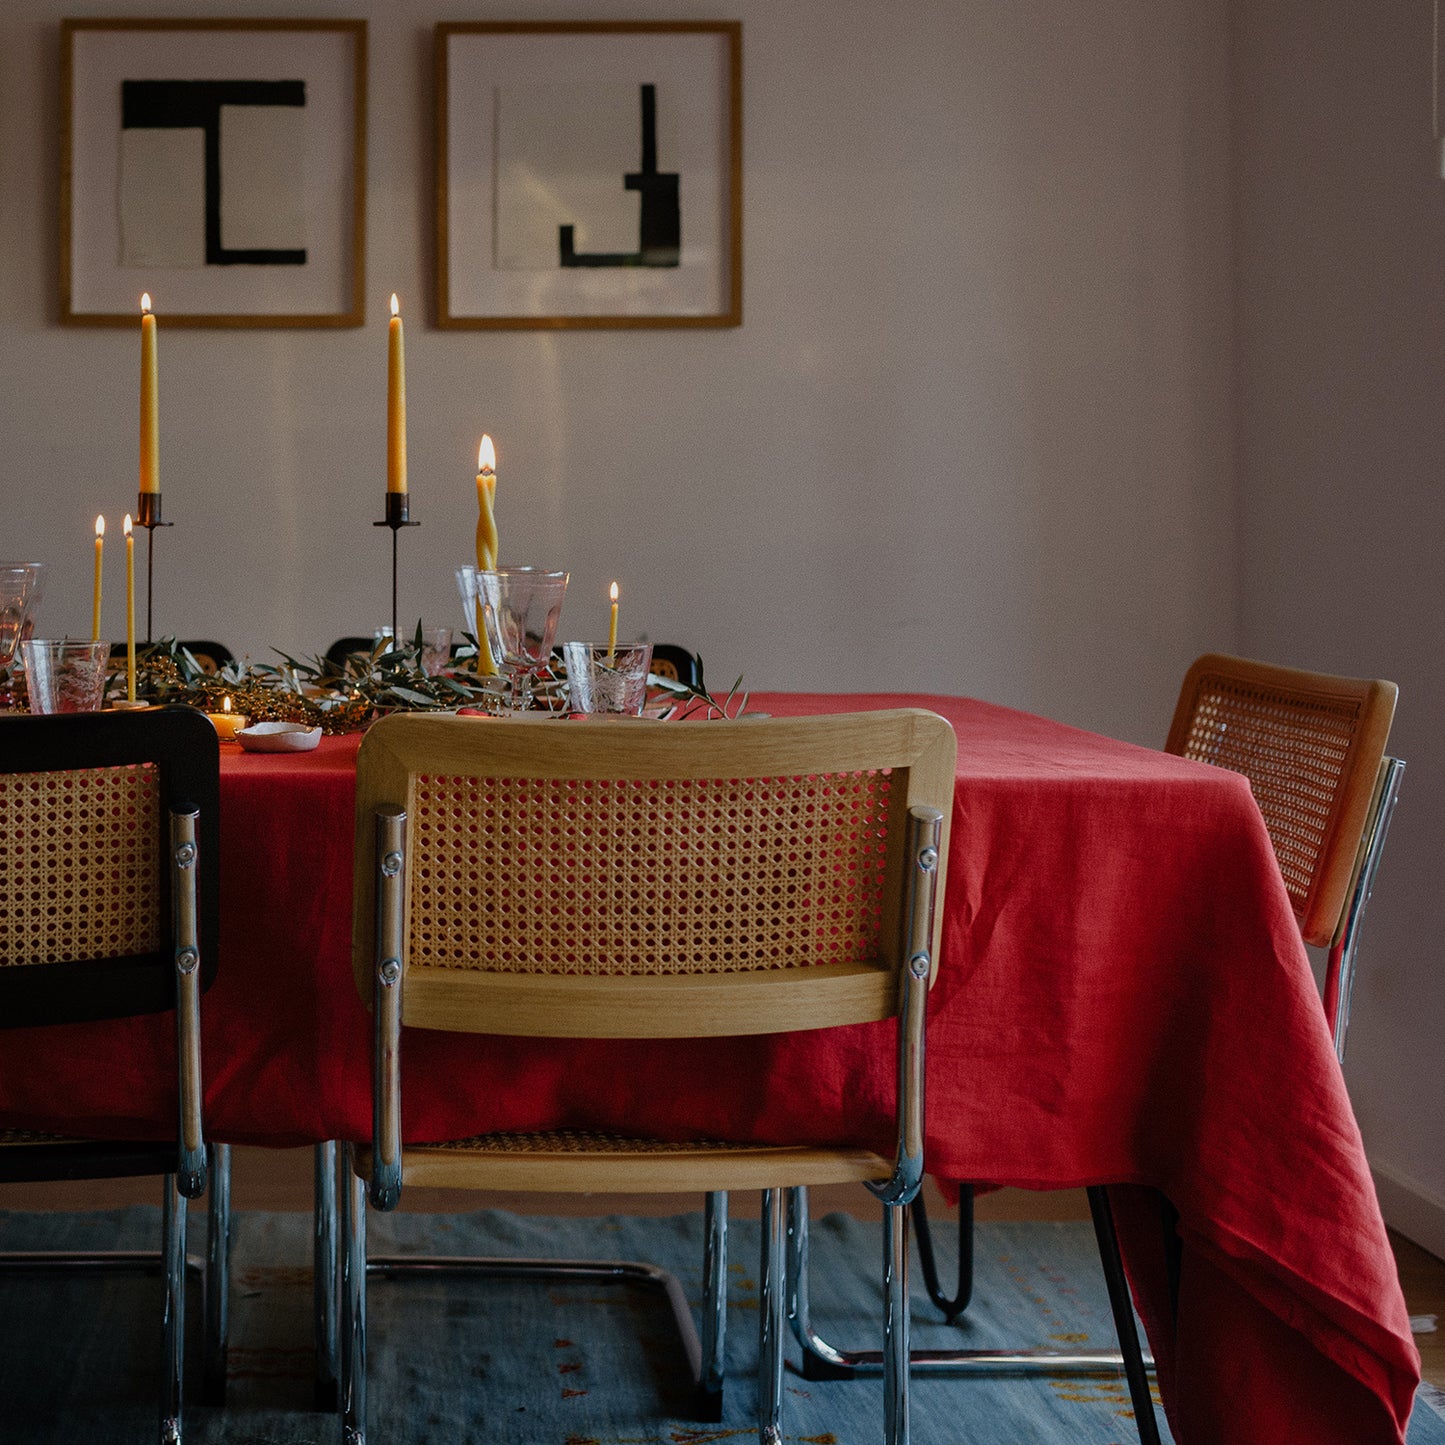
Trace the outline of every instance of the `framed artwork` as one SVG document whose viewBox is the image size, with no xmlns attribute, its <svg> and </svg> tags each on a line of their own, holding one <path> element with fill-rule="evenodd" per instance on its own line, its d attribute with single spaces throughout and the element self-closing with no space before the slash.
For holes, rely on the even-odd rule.
<svg viewBox="0 0 1445 1445">
<path fill-rule="evenodd" d="M 366 24 L 365 20 L 84 19 L 62 21 L 60 256 L 60 320 L 71 325 L 135 325 L 143 292 L 149 292 L 167 327 L 359 327 L 364 319 Z"/>
<path fill-rule="evenodd" d="M 444 328 L 504 329 L 724 327 L 741 324 L 741 25 L 737 22 L 638 22 L 444 22 L 436 30 L 437 160 L 437 324 Z"/>
</svg>

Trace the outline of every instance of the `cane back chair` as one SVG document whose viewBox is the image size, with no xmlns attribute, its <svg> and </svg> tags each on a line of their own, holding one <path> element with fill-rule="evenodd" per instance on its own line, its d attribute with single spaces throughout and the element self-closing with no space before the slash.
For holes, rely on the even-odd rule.
<svg viewBox="0 0 1445 1445">
<path fill-rule="evenodd" d="M 177 1135 L 158 1141 L 72 1139 L 26 1129 L 12 1112 L 0 1137 L 0 1179 L 8 1182 L 164 1175 L 163 1248 L 157 1253 L 101 1254 L 5 1253 L 0 1267 L 32 1270 L 84 1264 L 127 1268 L 161 1266 L 165 1276 L 163 1323 L 165 1366 L 160 1419 L 161 1442 L 181 1440 L 187 1201 L 205 1193 L 210 1172 L 201 1115 L 200 997 L 215 975 L 218 910 L 218 746 L 215 731 L 201 713 L 174 706 L 144 713 L 0 717 L 0 867 L 6 886 L 0 913 L 0 1028 L 19 1029 L 175 1011 L 175 1058 L 156 1058 L 154 1067 L 174 1072 L 177 1092 Z M 206 1276 L 207 1396 L 217 1400 L 224 1386 L 226 1209 L 224 1182 L 211 1178 L 210 1256 Z"/>
<path fill-rule="evenodd" d="M 1323 1002 L 1337 1053 L 1343 1061 L 1360 928 L 1395 805 L 1405 763 L 1385 753 L 1399 690 L 1394 683 L 1304 671 L 1211 653 L 1192 664 L 1182 688 L 1164 750 L 1245 774 L 1263 815 L 1305 943 L 1327 950 Z"/>
<path fill-rule="evenodd" d="M 400 1263 L 365 1257 L 365 1207 L 394 1208 L 405 1178 L 419 1184 L 492 1190 L 701 1191 L 714 1203 L 732 1186 L 764 1191 L 759 1425 L 762 1442 L 778 1442 L 782 1373 L 784 1188 L 798 1184 L 861 1180 L 885 1203 L 888 1440 L 907 1439 L 906 1205 L 922 1178 L 924 1021 L 941 917 L 934 904 L 944 873 L 956 743 L 947 721 L 921 710 L 817 718 L 710 724 L 491 722 L 410 715 L 382 720 L 359 752 L 354 963 L 358 988 L 375 1013 L 374 1124 L 370 1149 L 351 1147 L 343 1200 L 342 1402 L 348 1442 L 365 1439 L 365 1276 Z M 400 1060 L 405 1025 L 526 1036 L 655 1039 L 778 1033 L 893 1018 L 898 1022 L 898 1149 L 891 1159 L 861 1148 L 710 1143 L 679 1145 L 572 1132 L 412 1144 L 401 1139 Z M 678 1291 L 673 1293 L 705 1415 L 720 1408 L 725 1228 L 709 1220 L 702 1348 Z"/>
<path fill-rule="evenodd" d="M 1246 775 L 1265 822 L 1305 944 L 1326 950 L 1323 1005 L 1339 1059 L 1343 1061 L 1360 931 L 1398 795 L 1405 762 L 1385 754 L 1398 693 L 1395 683 L 1311 672 L 1220 654 L 1207 654 L 1195 660 L 1183 680 L 1164 751 Z M 952 1301 L 942 1297 L 933 1260 L 928 1219 L 920 1196 L 912 1209 L 922 1269 L 932 1300 L 952 1319 L 966 1307 L 971 1291 L 971 1192 L 964 1187 L 959 1212 L 959 1287 Z M 1171 1273 L 1177 1273 L 1179 1245 L 1166 1207 Z M 1090 1195 L 1097 1216 L 1107 1199 Z M 956 1357 L 938 1357 L 943 1368 L 959 1363 Z M 1102 1356 L 1100 1361 L 1122 1363 L 1119 1356 Z"/>
</svg>

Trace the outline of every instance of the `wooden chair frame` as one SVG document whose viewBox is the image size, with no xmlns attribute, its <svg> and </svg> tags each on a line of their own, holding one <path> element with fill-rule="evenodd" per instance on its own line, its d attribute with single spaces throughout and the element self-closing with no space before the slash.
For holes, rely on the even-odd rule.
<svg viewBox="0 0 1445 1445">
<path fill-rule="evenodd" d="M 390 718 L 372 730 L 359 755 L 354 963 L 358 988 L 374 1009 L 374 1125 L 371 1151 L 351 1150 L 344 1223 L 341 1393 L 346 1439 L 361 1442 L 365 1426 L 365 1279 L 368 1271 L 394 1273 L 407 1261 L 366 1259 L 364 1206 L 394 1207 L 405 1174 L 421 1182 L 489 1188 L 700 1190 L 709 1196 L 705 1348 L 690 1347 L 700 1392 L 710 1412 L 719 1408 L 726 1187 L 744 1185 L 764 1189 L 763 1311 L 759 1428 L 764 1443 L 779 1440 L 784 1312 L 785 1189 L 801 1183 L 858 1178 L 885 1203 L 887 1280 L 885 1394 L 890 1442 L 907 1439 L 906 1206 L 922 1181 L 924 1026 L 942 922 L 934 900 L 945 871 L 954 781 L 955 740 L 947 721 L 924 711 L 902 710 L 836 717 L 690 725 L 514 720 L 499 724 L 418 716 Z M 747 966 L 711 974 L 630 974 L 604 948 L 587 975 L 426 966 L 411 957 L 412 881 L 420 861 L 409 852 L 408 815 L 416 806 L 417 778 L 475 779 L 501 789 L 506 779 L 684 781 L 790 779 L 886 771 L 889 775 L 886 863 L 881 892 L 880 956 L 778 968 Z M 555 1037 L 675 1038 L 787 1031 L 890 1018 L 898 1020 L 899 1139 L 893 1160 L 854 1148 L 700 1146 L 636 1155 L 623 1144 L 588 1157 L 550 1151 L 518 1159 L 477 1157 L 462 1146 L 405 1146 L 401 1139 L 399 1058 L 403 1024 Z"/>
</svg>

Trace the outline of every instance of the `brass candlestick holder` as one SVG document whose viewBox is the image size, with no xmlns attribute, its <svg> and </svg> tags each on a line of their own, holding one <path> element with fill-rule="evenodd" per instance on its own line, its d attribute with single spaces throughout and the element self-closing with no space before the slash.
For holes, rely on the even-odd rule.
<svg viewBox="0 0 1445 1445">
<path fill-rule="evenodd" d="M 401 528 L 420 526 L 419 522 L 409 519 L 409 494 L 387 491 L 386 496 L 386 517 L 372 525 L 391 528 L 392 538 L 391 597 L 391 613 L 393 646 L 401 646 L 401 636 L 398 626 L 398 533 Z"/>
<path fill-rule="evenodd" d="M 146 618 L 145 639 L 148 646 L 152 641 L 154 537 L 155 529 L 175 525 L 162 519 L 162 493 L 158 490 L 139 492 L 135 525 L 147 528 L 146 568 Z"/>
</svg>

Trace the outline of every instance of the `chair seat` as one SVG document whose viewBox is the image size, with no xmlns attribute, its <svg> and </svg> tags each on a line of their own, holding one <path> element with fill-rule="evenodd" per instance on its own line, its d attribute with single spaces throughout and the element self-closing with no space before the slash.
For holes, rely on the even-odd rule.
<svg viewBox="0 0 1445 1445">
<path fill-rule="evenodd" d="M 0 1129 L 0 1182 L 27 1182 L 132 1177 L 150 1174 L 167 1174 L 175 1170 L 176 1148 L 175 1141 L 121 1141 L 84 1139 L 22 1129 Z"/>
<path fill-rule="evenodd" d="M 23 1129 L 0 1129 L 0 1147 L 52 1144 L 69 1144 L 85 1142 L 72 1137 Z"/>
<path fill-rule="evenodd" d="M 670 1142 L 584 1130 L 568 1129 L 544 1132 L 483 1134 L 468 1138 L 411 1145 L 403 1149 L 403 1170 L 409 1184 L 433 1187 L 467 1187 L 500 1191 L 666 1193 L 746 1188 L 767 1189 L 795 1185 L 887 1180 L 894 1168 L 893 1161 L 863 1149 L 752 1145 L 713 1141 Z M 370 1178 L 371 1150 L 357 1149 L 357 1167 L 363 1177 Z"/>
</svg>

